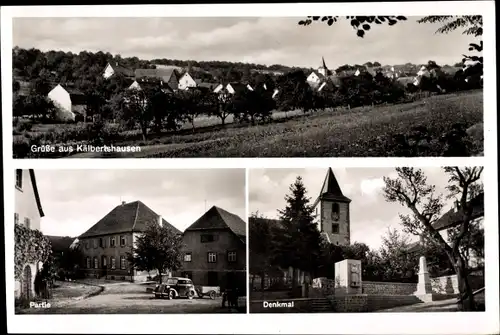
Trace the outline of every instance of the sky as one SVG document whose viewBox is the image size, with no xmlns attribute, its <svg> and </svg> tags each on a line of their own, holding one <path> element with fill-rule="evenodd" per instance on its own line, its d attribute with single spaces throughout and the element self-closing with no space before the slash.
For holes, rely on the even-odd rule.
<svg viewBox="0 0 500 335">
<path fill-rule="evenodd" d="M 245 195 L 245 169 L 221 169 L 199 170 L 194 169 L 172 170 L 104 170 L 35 170 L 42 205 L 45 215 L 41 222 L 41 230 L 45 235 L 68 236 L 76 237 L 83 233 L 123 201 L 130 202 L 139 200 L 181 231 L 185 229 L 214 205 L 224 209 L 245 219 L 246 214 Z"/>
<path fill-rule="evenodd" d="M 351 232 L 351 243 L 358 242 L 366 243 L 370 248 L 378 250 L 382 241 L 381 237 L 385 235 L 389 229 L 398 229 L 401 233 L 403 228 L 400 223 L 399 214 L 409 214 L 408 210 L 398 203 L 387 203 L 382 194 L 384 176 L 392 178 L 397 176 L 395 168 L 354 168 L 332 169 L 344 195 L 353 200 L 350 204 Z M 297 176 L 301 176 L 312 203 L 317 199 L 328 169 L 310 169 L 252 169 L 249 173 L 249 213 L 257 212 L 265 217 L 278 219 L 278 209 L 284 209 L 286 205 L 284 198 L 289 193 L 289 187 L 295 180 Z M 448 175 L 439 167 L 423 169 L 429 184 L 434 184 L 438 193 L 447 194 L 446 189 Z M 442 213 L 451 208 L 452 201 L 448 201 L 447 206 L 443 209 Z M 410 240 L 418 240 L 416 236 L 410 236 Z"/>
<path fill-rule="evenodd" d="M 347 20 L 341 20 L 331 27 L 321 22 L 305 27 L 296 24 L 303 18 L 285 17 L 246 17 L 134 18 L 13 18 L 13 45 L 25 48 L 37 48 L 44 51 L 55 50 L 78 52 L 85 50 L 94 52 L 101 51 L 119 54 L 123 57 L 135 56 L 142 59 L 162 58 L 183 60 L 248 62 L 269 65 L 275 64 L 317 68 L 324 57 L 328 67 L 334 69 L 345 64 L 360 64 L 377 61 L 385 65 L 403 64 L 408 62 L 420 64 L 433 60 L 441 65 L 458 63 L 468 48 L 468 43 L 475 42 L 473 37 L 462 34 L 460 30 L 444 35 L 435 33 L 440 24 L 416 23 L 420 17 L 413 16 L 392 26 L 384 25 L 374 25 L 364 38 L 359 38 Z"/>
</svg>

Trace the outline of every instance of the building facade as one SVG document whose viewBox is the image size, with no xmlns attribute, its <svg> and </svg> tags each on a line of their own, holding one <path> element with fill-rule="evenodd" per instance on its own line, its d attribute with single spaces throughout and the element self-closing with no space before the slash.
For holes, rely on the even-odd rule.
<svg viewBox="0 0 500 335">
<path fill-rule="evenodd" d="M 222 290 L 236 287 L 242 292 L 246 292 L 246 223 L 239 217 L 220 208 L 214 206 L 184 231 L 183 238 L 183 257 L 182 268 L 178 274 L 192 279 L 196 286 L 219 286 Z"/>
<path fill-rule="evenodd" d="M 45 216 L 41 204 L 36 182 L 35 174 L 33 170 L 21 170 L 19 169 L 15 171 L 15 204 L 14 223 L 33 230 L 40 230 L 41 224 L 41 218 Z M 34 283 L 37 272 L 41 269 L 42 263 L 27 263 L 22 266 L 23 270 L 21 278 L 16 278 L 15 283 L 15 298 L 23 297 L 29 299 L 35 296 L 34 287 Z"/>
<path fill-rule="evenodd" d="M 140 201 L 128 203 L 123 203 L 115 208 L 83 234 L 78 237 L 79 242 L 84 258 L 81 266 L 87 277 L 104 278 L 112 280 L 145 281 L 150 277 L 157 274 L 134 270 L 128 261 L 128 255 L 133 252 L 133 249 L 138 236 L 144 232 L 148 224 L 156 224 L 169 227 L 175 232 L 181 234 L 178 230 Z"/>
<path fill-rule="evenodd" d="M 330 243 L 337 245 L 350 245 L 350 199 L 344 196 L 337 180 L 331 168 L 329 168 L 323 183 L 319 196 L 314 204 L 316 219 L 319 230 L 324 238 Z"/>
</svg>

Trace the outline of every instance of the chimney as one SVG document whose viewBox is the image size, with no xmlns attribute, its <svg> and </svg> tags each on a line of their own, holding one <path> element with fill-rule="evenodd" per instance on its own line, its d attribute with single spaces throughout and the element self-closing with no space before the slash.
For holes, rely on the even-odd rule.
<svg viewBox="0 0 500 335">
<path fill-rule="evenodd" d="M 122 206 L 126 204 L 126 201 L 122 201 L 121 206 L 122 204 Z"/>
<path fill-rule="evenodd" d="M 455 202 L 454 211 L 455 213 L 459 213 L 458 212 L 460 208 L 460 203 L 457 199 Z"/>
<path fill-rule="evenodd" d="M 162 217 L 160 214 L 158 217 L 158 223 L 161 228 L 162 226 L 162 220 L 163 222 Z"/>
</svg>

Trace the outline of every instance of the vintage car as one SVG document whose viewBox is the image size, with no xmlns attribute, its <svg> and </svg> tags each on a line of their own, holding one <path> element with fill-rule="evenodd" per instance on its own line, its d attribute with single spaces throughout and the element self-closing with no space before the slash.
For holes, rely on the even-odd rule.
<svg viewBox="0 0 500 335">
<path fill-rule="evenodd" d="M 155 298 L 165 298 L 172 299 L 176 298 L 185 297 L 191 300 L 196 294 L 195 288 L 192 281 L 188 278 L 178 277 L 172 277 L 167 279 L 162 283 L 157 285 L 153 291 Z"/>
</svg>

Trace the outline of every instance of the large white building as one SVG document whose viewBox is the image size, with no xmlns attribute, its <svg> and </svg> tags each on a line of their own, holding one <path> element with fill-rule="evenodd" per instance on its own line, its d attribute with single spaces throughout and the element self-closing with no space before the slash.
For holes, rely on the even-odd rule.
<svg viewBox="0 0 500 335">
<path fill-rule="evenodd" d="M 19 169 L 15 171 L 15 207 L 14 220 L 15 224 L 24 226 L 33 230 L 40 230 L 41 224 L 41 219 L 44 215 L 40 200 L 36 182 L 35 174 L 33 170 L 21 170 Z M 31 263 L 27 263 L 22 266 L 22 277 L 15 280 L 15 297 L 22 297 L 29 299 L 35 296 L 34 287 L 35 276 L 40 269 L 42 264 Z"/>
</svg>

